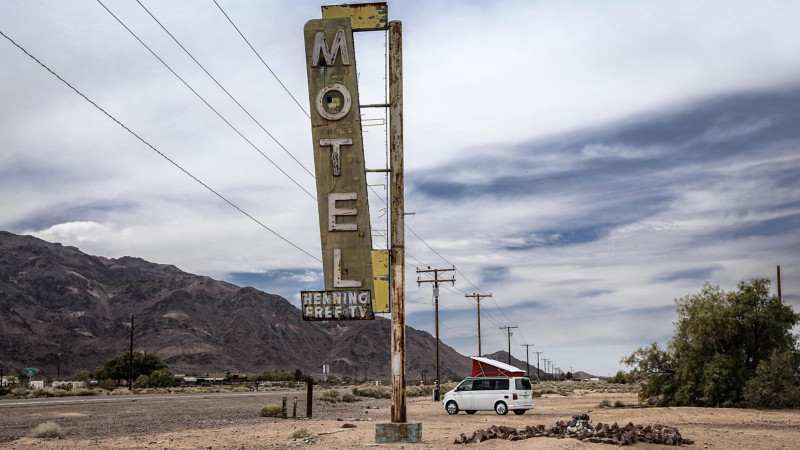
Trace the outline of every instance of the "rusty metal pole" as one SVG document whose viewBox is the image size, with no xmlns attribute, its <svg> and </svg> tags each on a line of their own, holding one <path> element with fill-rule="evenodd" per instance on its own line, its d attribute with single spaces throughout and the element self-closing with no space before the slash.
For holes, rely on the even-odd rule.
<svg viewBox="0 0 800 450">
<path fill-rule="evenodd" d="M 307 386 L 307 394 L 306 417 L 311 420 L 312 417 L 312 412 L 313 390 L 313 379 L 309 378 L 306 380 Z"/>
<path fill-rule="evenodd" d="M 131 330 L 130 339 L 129 362 L 129 371 L 128 384 L 129 390 L 132 390 L 132 373 L 133 351 L 133 347 L 134 325 L 134 315 L 131 315 Z"/>
<path fill-rule="evenodd" d="M 404 197 L 403 136 L 403 118 L 402 47 L 402 22 L 392 20 L 389 24 L 389 91 L 390 119 L 389 124 L 390 136 L 391 206 L 391 264 L 392 339 L 391 346 L 392 368 L 392 398 L 391 423 L 403 423 L 407 421 L 406 413 L 405 368 L 406 359 L 405 350 L 405 310 Z"/>
<path fill-rule="evenodd" d="M 781 291 L 781 281 L 780 266 L 777 266 L 777 286 L 778 296 L 779 300 L 782 300 Z"/>
</svg>

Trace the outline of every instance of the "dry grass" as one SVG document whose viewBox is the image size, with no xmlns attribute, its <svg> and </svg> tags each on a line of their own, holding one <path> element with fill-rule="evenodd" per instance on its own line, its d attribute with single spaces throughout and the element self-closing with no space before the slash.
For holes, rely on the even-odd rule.
<svg viewBox="0 0 800 450">
<path fill-rule="evenodd" d="M 65 438 L 65 434 L 62 429 L 61 426 L 56 423 L 52 422 L 47 422 L 37 426 L 29 433 L 29 437 L 33 438 L 48 439 L 61 439 Z"/>
<path fill-rule="evenodd" d="M 261 409 L 258 414 L 258 417 L 282 417 L 282 408 L 280 405 L 272 404 L 268 404 Z"/>
<path fill-rule="evenodd" d="M 605 399 L 598 404 L 599 409 L 600 408 L 605 408 L 610 407 L 612 406 L 609 400 Z"/>
<path fill-rule="evenodd" d="M 335 389 L 332 389 L 323 391 L 319 398 L 319 400 L 328 402 L 333 403 L 337 403 L 342 400 L 339 396 L 339 391 Z"/>
<path fill-rule="evenodd" d="M 301 427 L 301 428 L 297 430 L 292 434 L 292 438 L 297 439 L 301 439 L 310 436 L 311 434 L 307 428 L 303 427 Z"/>
<path fill-rule="evenodd" d="M 626 406 L 622 401 L 618 400 L 616 400 L 613 405 L 614 408 L 623 408 Z"/>
<path fill-rule="evenodd" d="M 385 398 L 391 398 L 391 391 L 389 388 L 382 386 L 356 386 L 351 389 L 353 395 L 361 397 L 376 398 L 376 399 Z"/>
</svg>

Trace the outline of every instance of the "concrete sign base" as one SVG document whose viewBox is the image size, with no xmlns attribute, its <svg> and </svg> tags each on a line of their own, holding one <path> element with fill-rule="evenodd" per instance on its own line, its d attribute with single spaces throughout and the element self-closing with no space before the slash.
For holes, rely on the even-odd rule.
<svg viewBox="0 0 800 450">
<path fill-rule="evenodd" d="M 386 423 L 376 423 L 376 433 L 375 442 L 379 444 L 404 442 L 402 443 L 417 443 L 421 441 L 422 433 L 422 423 L 395 423 L 390 422 Z"/>
</svg>

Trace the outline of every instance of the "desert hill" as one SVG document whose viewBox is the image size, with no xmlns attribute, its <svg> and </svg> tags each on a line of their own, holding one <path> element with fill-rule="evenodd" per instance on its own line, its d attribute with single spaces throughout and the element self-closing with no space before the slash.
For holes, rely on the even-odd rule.
<svg viewBox="0 0 800 450">
<path fill-rule="evenodd" d="M 300 369 L 305 373 L 318 374 L 322 364 L 329 364 L 333 374 L 363 377 L 365 362 L 370 378 L 388 379 L 390 372 L 390 321 L 382 318 L 360 322 L 304 322 L 298 309 L 283 297 L 184 272 L 172 265 L 157 264 L 133 257 L 112 259 L 84 254 L 77 248 L 0 231 L 0 362 L 6 373 L 36 366 L 42 376 L 55 377 L 58 352 L 61 352 L 61 376 L 82 369 L 93 370 L 107 359 L 127 350 L 130 333 L 130 316 L 134 315 L 134 349 L 157 353 L 176 372 L 246 371 L 252 373 L 268 369 Z M 421 379 L 421 370 L 428 370 L 428 379 L 435 371 L 435 339 L 428 333 L 407 326 L 407 375 L 409 379 Z M 442 375 L 468 375 L 471 361 L 447 345 L 441 344 Z"/>
</svg>

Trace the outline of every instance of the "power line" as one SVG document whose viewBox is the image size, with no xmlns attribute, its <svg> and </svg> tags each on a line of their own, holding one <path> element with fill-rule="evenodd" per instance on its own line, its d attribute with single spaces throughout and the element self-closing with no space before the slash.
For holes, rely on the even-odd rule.
<svg viewBox="0 0 800 450">
<path fill-rule="evenodd" d="M 282 173 L 313 199 L 316 200 L 316 197 L 308 191 L 293 178 L 268 157 L 215 109 L 168 65 L 129 28 L 115 15 L 99 0 L 97 0 L 103 7 L 107 11 L 138 41 L 171 72 L 204 103 L 215 113 L 231 128 Z"/>
<path fill-rule="evenodd" d="M 279 78 L 250 43 L 228 15 L 222 8 L 216 0 L 214 2 L 223 14 L 228 20 L 238 33 L 244 40 L 253 51 L 259 59 L 289 95 L 308 118 L 311 119 L 309 114 L 292 94 Z"/>
<path fill-rule="evenodd" d="M 313 178 L 316 176 L 307 168 L 284 146 L 258 121 L 251 115 L 249 111 L 242 106 L 217 80 L 206 69 L 166 28 L 139 0 L 137 2 L 155 21 L 196 64 L 225 92 L 240 108 L 281 148 L 299 165 Z"/>
<path fill-rule="evenodd" d="M 9 37 L 0 30 L 0 34 L 21 50 L 27 55 L 83 98 L 123 128 L 157 153 L 162 157 L 221 199 L 240 212 L 270 232 L 295 248 L 321 263 L 321 260 L 279 234 L 243 210 L 193 175 L 126 126 L 65 80 L 43 63 Z"/>
</svg>

